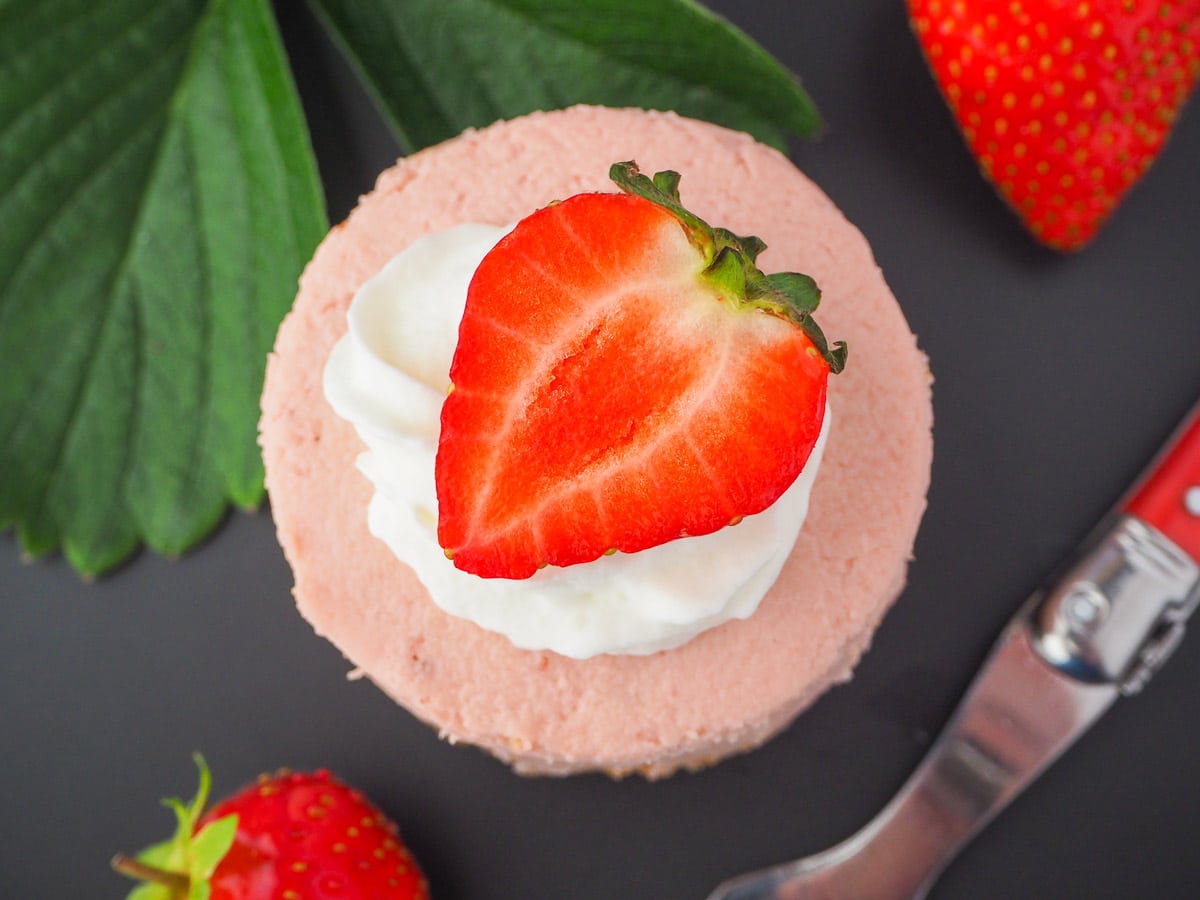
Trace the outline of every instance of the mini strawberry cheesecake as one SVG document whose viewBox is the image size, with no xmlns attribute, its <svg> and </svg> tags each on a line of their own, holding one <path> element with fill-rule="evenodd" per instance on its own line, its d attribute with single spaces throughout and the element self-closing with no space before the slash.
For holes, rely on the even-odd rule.
<svg viewBox="0 0 1200 900">
<path fill-rule="evenodd" d="M 862 237 L 785 157 L 741 134 L 666 113 L 578 107 L 498 124 L 401 160 L 317 250 L 269 361 L 260 433 L 278 536 L 294 572 L 299 611 L 385 692 L 452 741 L 479 745 L 525 773 L 638 772 L 654 778 L 758 746 L 849 671 L 902 586 L 929 482 L 931 417 L 928 368 Z"/>
</svg>

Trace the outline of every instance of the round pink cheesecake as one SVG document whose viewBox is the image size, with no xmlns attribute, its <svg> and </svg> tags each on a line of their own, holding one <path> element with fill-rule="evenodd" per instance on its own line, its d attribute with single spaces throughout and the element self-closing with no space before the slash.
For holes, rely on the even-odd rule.
<svg viewBox="0 0 1200 900">
<path fill-rule="evenodd" d="M 452 742 L 478 744 L 524 773 L 564 774 L 589 770 L 664 776 L 682 767 L 696 768 L 756 746 L 780 730 L 829 686 L 846 679 L 902 585 L 925 501 L 932 454 L 929 368 L 863 237 L 784 156 L 740 133 L 666 113 L 577 107 L 503 122 L 413 155 L 386 171 L 346 221 L 332 230 L 303 275 L 294 308 L 281 327 L 265 381 L 261 434 L 270 498 L 280 541 L 295 574 L 295 598 L 302 615 L 386 693 Z M 354 465 L 364 447 L 352 426 L 335 415 L 322 394 L 322 372 L 331 347 L 346 330 L 346 311 L 356 290 L 415 238 L 465 222 L 507 224 L 556 199 L 585 191 L 616 190 L 606 177 L 611 162 L 634 158 L 643 171 L 679 170 L 684 203 L 706 221 L 765 239 L 764 271 L 806 271 L 824 290 L 818 318 L 830 339 L 846 339 L 851 350 L 846 371 L 830 378 L 831 430 L 805 525 L 778 579 L 753 616 L 708 630 L 681 647 L 648 655 L 602 655 L 583 660 L 517 648 L 508 639 L 439 610 L 410 569 L 368 532 L 366 511 L 373 487 Z"/>
</svg>

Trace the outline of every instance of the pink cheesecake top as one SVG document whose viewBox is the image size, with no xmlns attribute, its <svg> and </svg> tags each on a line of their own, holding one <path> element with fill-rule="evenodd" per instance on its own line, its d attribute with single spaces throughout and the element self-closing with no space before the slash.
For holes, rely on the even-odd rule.
<svg viewBox="0 0 1200 900">
<path fill-rule="evenodd" d="M 281 543 L 295 573 L 300 613 L 388 694 L 451 738 L 481 745 L 525 771 L 634 770 L 661 775 L 681 765 L 698 765 L 760 742 L 785 724 L 830 683 L 845 677 L 901 586 L 925 499 L 932 453 L 928 366 L 861 235 L 785 157 L 742 134 L 665 113 L 578 107 L 497 124 L 414 155 L 383 174 L 349 219 L 328 235 L 304 275 L 295 307 L 282 327 L 268 368 L 261 433 L 269 489 Z M 684 174 L 685 202 L 701 218 L 765 239 L 764 271 L 807 271 L 824 289 L 820 318 L 826 334 L 849 341 L 848 370 L 829 380 L 833 425 L 805 527 L 782 573 L 754 616 L 706 632 L 680 648 L 647 656 L 602 656 L 581 660 L 517 649 L 504 638 L 438 610 L 409 569 L 367 531 L 365 511 L 372 487 L 353 465 L 363 446 L 350 425 L 333 414 L 322 394 L 321 374 L 331 346 L 346 330 L 345 313 L 355 290 L 401 249 L 425 234 L 467 221 L 508 223 L 553 200 L 588 190 L 610 190 L 608 166 L 632 158 L 645 170 L 674 169 Z"/>
</svg>

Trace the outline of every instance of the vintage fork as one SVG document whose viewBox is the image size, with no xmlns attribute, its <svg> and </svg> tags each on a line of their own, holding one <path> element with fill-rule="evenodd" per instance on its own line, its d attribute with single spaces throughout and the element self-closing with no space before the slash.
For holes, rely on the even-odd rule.
<svg viewBox="0 0 1200 900">
<path fill-rule="evenodd" d="M 1028 600 L 1008 624 L 946 728 L 896 797 L 858 833 L 825 852 L 725 881 L 707 900 L 920 900 L 956 853 L 1121 696 L 1138 693 L 1181 641 L 1187 619 L 1200 602 L 1200 411 L 1197 406 L 1144 476 L 1057 576 Z"/>
</svg>

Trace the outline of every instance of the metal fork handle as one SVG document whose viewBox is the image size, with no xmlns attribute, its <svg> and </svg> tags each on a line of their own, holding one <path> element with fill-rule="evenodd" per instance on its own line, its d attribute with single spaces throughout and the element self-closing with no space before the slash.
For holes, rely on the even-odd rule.
<svg viewBox="0 0 1200 900">
<path fill-rule="evenodd" d="M 899 900 L 922 897 L 957 851 L 1114 702 L 1119 690 L 1111 685 L 1070 686 L 1063 691 L 1065 680 L 1038 655 L 1027 618 L 1019 617 L 1005 630 L 986 665 L 934 746 L 894 799 L 861 831 L 825 853 L 729 882 L 715 896 L 739 900 Z"/>
<path fill-rule="evenodd" d="M 1119 517 L 1100 531 L 1063 576 L 1025 603 L 1008 625 L 944 731 L 896 797 L 861 831 L 827 852 L 727 882 L 711 896 L 725 900 L 906 900 L 923 897 L 950 859 L 985 825 L 1099 718 L 1120 694 L 1138 690 L 1177 645 L 1185 621 L 1200 597 L 1200 574 L 1195 563 L 1156 530 L 1131 517 Z"/>
<path fill-rule="evenodd" d="M 988 663 L 933 748 L 898 795 L 872 823 L 849 842 L 846 852 L 855 854 L 854 877 L 843 874 L 849 897 L 922 898 L 943 869 L 964 845 L 1108 709 L 1119 693 L 1115 685 L 1080 685 L 1064 678 L 1045 663 L 1034 648 L 1034 638 L 1028 620 L 1018 619 L 1005 630 Z"/>
</svg>

